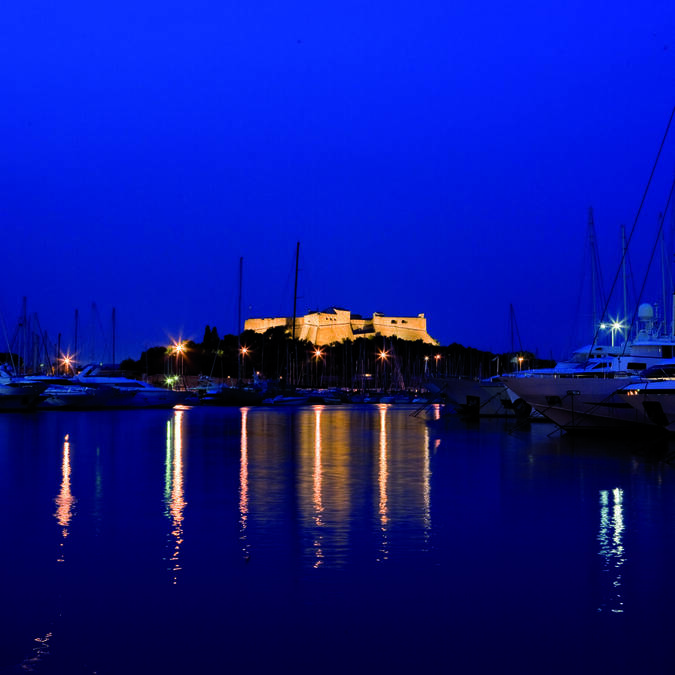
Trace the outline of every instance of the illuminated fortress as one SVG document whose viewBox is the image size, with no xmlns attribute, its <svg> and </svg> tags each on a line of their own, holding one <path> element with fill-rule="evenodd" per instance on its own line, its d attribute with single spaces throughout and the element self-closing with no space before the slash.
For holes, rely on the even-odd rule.
<svg viewBox="0 0 675 675">
<path fill-rule="evenodd" d="M 321 346 L 361 337 L 370 338 L 377 334 L 387 337 L 395 336 L 400 339 L 412 341 L 419 340 L 429 344 L 437 345 L 439 343 L 427 333 L 425 316 L 421 313 L 415 317 L 387 316 L 375 312 L 371 318 L 364 318 L 345 309 L 332 307 L 322 311 L 314 311 L 300 317 L 296 317 L 295 326 L 295 337 Z M 244 329 L 262 333 L 271 328 L 282 327 L 290 334 L 292 330 L 293 318 L 271 318 L 246 319 Z"/>
</svg>

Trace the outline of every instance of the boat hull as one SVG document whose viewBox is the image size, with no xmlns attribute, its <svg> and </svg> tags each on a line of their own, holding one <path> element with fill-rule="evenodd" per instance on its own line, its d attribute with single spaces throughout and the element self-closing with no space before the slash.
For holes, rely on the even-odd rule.
<svg viewBox="0 0 675 675">
<path fill-rule="evenodd" d="M 0 384 L 0 411 L 28 411 L 35 410 L 44 397 L 44 392 L 47 386 L 40 383 L 20 382 L 15 382 Z"/>
<path fill-rule="evenodd" d="M 452 407 L 460 414 L 473 417 L 526 417 L 531 410 L 512 397 L 505 383 L 493 379 L 487 380 L 480 380 L 456 378 L 447 378 L 435 377 L 427 380 L 427 386 L 433 393 L 445 396 Z"/>
<path fill-rule="evenodd" d="M 665 430 L 671 432 L 675 432 L 675 382 L 660 382 L 651 383 L 647 382 L 633 385 L 627 388 L 621 395 L 622 399 L 639 413 L 646 415 L 652 423 Z"/>
<path fill-rule="evenodd" d="M 623 395 L 624 389 L 639 380 L 639 376 L 613 377 L 568 377 L 548 376 L 546 377 L 503 377 L 504 382 L 516 395 L 524 400 L 538 412 L 558 426 L 567 431 L 602 431 L 633 428 L 656 427 L 646 414 L 630 405 Z"/>
</svg>

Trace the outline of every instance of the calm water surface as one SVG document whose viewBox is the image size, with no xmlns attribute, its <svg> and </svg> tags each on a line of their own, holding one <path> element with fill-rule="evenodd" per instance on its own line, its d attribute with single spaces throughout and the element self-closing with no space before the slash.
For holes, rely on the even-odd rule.
<svg viewBox="0 0 675 675">
<path fill-rule="evenodd" d="M 226 672 L 365 673 L 409 672 L 618 673 L 672 673 L 675 668 L 675 475 L 670 444 L 636 440 L 586 440 L 553 434 L 545 423 L 521 430 L 498 421 L 469 426 L 456 419 L 427 421 L 411 416 L 412 408 L 392 406 L 318 406 L 298 409 L 189 408 L 171 411 L 50 412 L 0 416 L 0 557 L 2 621 L 0 671 L 81 674 Z"/>
</svg>

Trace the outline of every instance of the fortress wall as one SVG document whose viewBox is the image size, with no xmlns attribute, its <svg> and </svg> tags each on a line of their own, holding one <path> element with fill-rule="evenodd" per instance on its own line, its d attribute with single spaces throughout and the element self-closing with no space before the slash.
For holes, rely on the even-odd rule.
<svg viewBox="0 0 675 675">
<path fill-rule="evenodd" d="M 429 344 L 439 344 L 426 332 L 426 319 L 422 313 L 416 317 L 388 316 L 375 313 L 371 319 L 352 319 L 349 310 L 336 309 L 329 312 L 314 312 L 301 317 L 296 317 L 295 332 L 297 338 L 321 346 L 358 337 L 371 337 L 378 333 L 386 337 L 396 336 L 401 339 L 414 341 L 420 339 Z M 263 333 L 270 328 L 284 326 L 289 334 L 292 330 L 292 318 L 282 317 L 278 318 L 246 319 L 245 329 Z"/>
<path fill-rule="evenodd" d="M 259 333 L 263 333 L 271 328 L 280 327 L 291 327 L 292 319 L 282 317 L 279 318 L 245 319 L 244 330 L 251 330 Z"/>
</svg>

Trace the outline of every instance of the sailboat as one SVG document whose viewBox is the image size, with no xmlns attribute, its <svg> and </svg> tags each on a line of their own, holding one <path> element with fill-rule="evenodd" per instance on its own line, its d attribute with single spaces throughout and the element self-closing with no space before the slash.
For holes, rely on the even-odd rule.
<svg viewBox="0 0 675 675">
<path fill-rule="evenodd" d="M 237 365 L 237 383 L 233 386 L 225 383 L 217 384 L 213 382 L 207 377 L 201 378 L 199 385 L 196 389 L 197 401 L 200 405 L 219 406 L 247 406 L 261 404 L 266 394 L 260 390 L 260 387 L 253 387 L 245 386 L 242 377 L 244 351 L 241 344 L 242 318 L 243 257 L 240 257 L 239 266 L 238 318 Z"/>
</svg>

